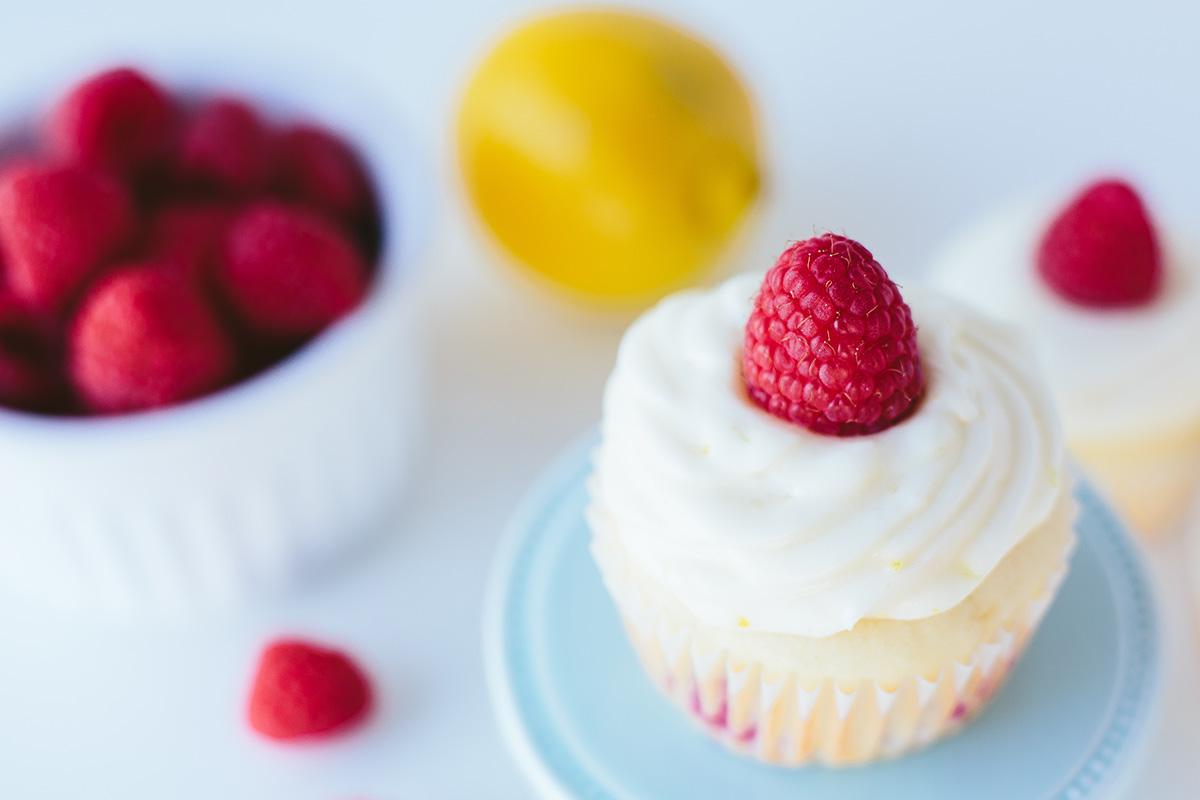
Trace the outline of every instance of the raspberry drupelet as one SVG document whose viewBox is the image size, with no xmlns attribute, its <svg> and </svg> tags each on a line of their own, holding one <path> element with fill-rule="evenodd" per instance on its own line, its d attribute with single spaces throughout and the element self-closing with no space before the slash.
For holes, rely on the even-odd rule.
<svg viewBox="0 0 1200 800">
<path fill-rule="evenodd" d="M 765 277 L 746 327 L 743 352 L 743 369 L 750 397 L 769 413 L 822 434 L 850 437 L 878 432 L 906 418 L 923 395 L 924 382 L 912 313 L 893 282 L 867 249 L 850 238 L 829 233 L 789 245 Z"/>
</svg>

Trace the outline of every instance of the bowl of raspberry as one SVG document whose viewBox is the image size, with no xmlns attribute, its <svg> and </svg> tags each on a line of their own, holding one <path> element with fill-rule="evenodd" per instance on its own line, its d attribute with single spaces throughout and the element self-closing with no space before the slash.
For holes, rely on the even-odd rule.
<svg viewBox="0 0 1200 800">
<path fill-rule="evenodd" d="M 325 568 L 392 525 L 413 460 L 421 394 L 412 284 L 427 212 L 419 164 L 381 108 L 324 79 L 225 67 L 171 73 L 117 66 L 92 75 L 0 120 L 9 134 L 0 147 L 0 478 L 7 488 L 0 509 L 0 591 L 84 611 L 172 616 L 231 604 L 284 587 Z"/>
</svg>

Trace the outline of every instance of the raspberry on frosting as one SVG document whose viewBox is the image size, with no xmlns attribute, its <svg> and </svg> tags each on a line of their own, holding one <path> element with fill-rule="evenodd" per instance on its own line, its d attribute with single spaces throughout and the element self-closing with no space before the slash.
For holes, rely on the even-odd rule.
<svg viewBox="0 0 1200 800">
<path fill-rule="evenodd" d="M 1036 259 L 1037 270 L 1046 283 L 1064 299 L 1080 305 L 1094 307 L 1130 307 L 1148 303 L 1157 294 L 1162 278 L 1161 256 L 1155 231 L 1140 197 L 1127 183 L 1117 180 L 1103 180 L 1089 186 L 1068 205 L 1052 223 L 1039 244 Z"/>
<path fill-rule="evenodd" d="M 346 654 L 309 642 L 293 639 L 282 639 L 271 644 L 263 651 L 253 684 L 249 706 L 249 720 L 252 727 L 267 737 L 284 740 L 332 732 L 362 719 L 369 710 L 372 698 L 371 687 L 364 673 Z"/>
<path fill-rule="evenodd" d="M 893 282 L 867 249 L 850 238 L 830 233 L 791 244 L 769 270 L 757 296 L 745 332 L 742 367 L 751 399 L 768 412 L 824 435 L 851 436 L 875 433 L 903 420 L 913 409 L 923 394 L 923 377 L 912 313 Z"/>
</svg>

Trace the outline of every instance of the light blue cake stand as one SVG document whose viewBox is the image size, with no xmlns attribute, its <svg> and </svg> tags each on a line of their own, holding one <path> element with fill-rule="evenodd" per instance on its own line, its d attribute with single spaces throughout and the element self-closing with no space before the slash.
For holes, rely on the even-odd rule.
<svg viewBox="0 0 1200 800">
<path fill-rule="evenodd" d="M 1027 653 L 1001 694 L 960 734 L 900 760 L 858 767 L 786 769 L 761 765 L 728 752 L 692 726 L 644 677 L 588 551 L 589 532 L 583 518 L 590 453 L 597 440 L 593 433 L 575 445 L 547 470 L 513 517 L 496 557 L 485 610 L 485 653 L 490 691 L 503 733 L 517 762 L 543 798 L 601 800 L 756 800 L 763 798 L 929 800 L 948 798 L 976 800 L 1076 800 L 1118 797 L 1138 770 L 1154 722 L 1161 685 L 1161 634 L 1153 593 L 1137 551 L 1118 522 L 1087 485 L 1080 485 L 1079 543 L 1068 578 Z"/>
</svg>

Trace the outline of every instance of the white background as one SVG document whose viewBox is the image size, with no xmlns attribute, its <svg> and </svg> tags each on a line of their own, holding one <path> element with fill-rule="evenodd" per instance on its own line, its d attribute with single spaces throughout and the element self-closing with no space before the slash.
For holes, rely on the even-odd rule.
<svg viewBox="0 0 1200 800">
<path fill-rule="evenodd" d="M 598 417 L 600 389 L 626 318 L 595 317 L 558 306 L 498 269 L 460 210 L 448 145 L 454 99 L 474 60 L 492 37 L 541 3 L 505 1 L 331 2 L 212 0 L 184 7 L 150 1 L 9 2 L 0 16 L 0 103 L 34 76 L 150 54 L 232 55 L 327 68 L 362 85 L 408 124 L 430 161 L 439 220 L 426 280 L 432 408 L 428 462 L 396 537 L 370 559 L 291 599 L 179 629 L 143 631 L 2 613 L 11 669 L 39 676 L 32 686 L 0 686 L 0 798 L 375 798 L 387 800 L 517 798 L 528 794 L 496 735 L 483 685 L 478 623 L 489 556 L 508 512 L 541 465 Z M 760 267 L 786 240 L 819 226 L 840 229 L 863 241 L 898 279 L 917 276 L 943 236 L 1012 195 L 1113 170 L 1135 177 L 1160 215 L 1200 231 L 1200 5 L 1185 3 L 746 2 L 673 0 L 653 6 L 720 45 L 744 75 L 758 99 L 773 160 L 766 211 L 731 268 Z M 242 695 L 257 645 L 284 630 L 306 632 L 346 644 L 363 657 L 380 681 L 384 706 L 367 729 L 338 744 L 290 750 L 254 741 L 240 723 Z M 1152 553 L 1172 631 L 1171 701 L 1138 798 L 1191 798 L 1200 784 L 1200 699 L 1181 547 L 1176 541 Z"/>
</svg>

